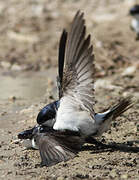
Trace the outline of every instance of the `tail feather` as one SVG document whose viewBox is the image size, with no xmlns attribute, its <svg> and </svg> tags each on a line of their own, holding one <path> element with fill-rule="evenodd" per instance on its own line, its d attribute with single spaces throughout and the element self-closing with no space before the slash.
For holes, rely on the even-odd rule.
<svg viewBox="0 0 139 180">
<path fill-rule="evenodd" d="M 115 119 L 119 116 L 124 112 L 126 111 L 133 106 L 133 102 L 131 98 L 132 97 L 128 97 L 121 100 L 121 101 L 111 108 L 103 113 L 97 113 L 95 116 L 96 123 L 97 123 L 99 127 L 98 128 L 96 136 L 100 136 L 101 135 L 109 129 L 110 129 L 111 121 Z"/>
<path fill-rule="evenodd" d="M 113 116 L 113 119 L 117 118 L 119 116 L 133 106 L 133 103 L 131 97 L 128 97 L 121 100 L 121 101 L 109 110 L 109 112 L 105 115 L 104 119 L 106 120 L 107 119 L 111 116 Z"/>
</svg>

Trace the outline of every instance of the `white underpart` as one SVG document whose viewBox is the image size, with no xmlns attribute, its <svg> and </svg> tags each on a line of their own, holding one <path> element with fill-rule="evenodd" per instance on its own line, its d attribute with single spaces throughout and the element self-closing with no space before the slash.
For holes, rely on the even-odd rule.
<svg viewBox="0 0 139 180">
<path fill-rule="evenodd" d="M 105 111 L 107 112 L 102 113 L 98 113 L 95 115 L 95 119 L 97 123 L 101 123 L 104 118 L 110 111 L 110 110 Z"/>
<path fill-rule="evenodd" d="M 131 20 L 131 25 L 133 29 L 134 29 L 136 33 L 139 33 L 139 15 L 135 15 L 132 21 Z"/>
<path fill-rule="evenodd" d="M 32 142 L 32 148 L 37 149 L 38 149 L 38 146 L 37 146 L 35 141 L 33 137 Z"/>
<path fill-rule="evenodd" d="M 42 124 L 42 125 L 50 127 L 54 127 L 53 126 L 55 122 L 55 119 L 51 119 L 49 120 Z"/>
<path fill-rule="evenodd" d="M 70 96 L 65 96 L 67 97 L 63 97 L 60 101 L 60 106 L 58 109 L 56 117 L 56 123 L 55 123 L 53 128 L 56 130 L 64 130 L 79 131 L 83 134 L 85 135 L 89 135 L 95 132 L 98 127 L 98 126 L 95 122 L 95 121 L 90 115 L 90 113 L 84 110 L 84 111 L 79 110 L 79 105 L 76 100 L 75 102 Z"/>
<path fill-rule="evenodd" d="M 110 111 L 109 109 L 108 111 L 107 111 L 103 113 L 97 113 L 95 116 L 96 123 L 100 125 L 97 126 L 99 126 L 98 131 L 98 136 L 102 135 L 103 133 L 110 129 L 112 119 L 112 115 L 111 117 L 108 118 L 110 119 L 108 119 L 103 122 L 104 118 Z"/>
<path fill-rule="evenodd" d="M 33 149 L 38 149 L 38 147 L 35 142 L 34 139 L 34 137 L 31 141 L 31 139 L 27 139 L 23 140 L 22 145 L 28 149 L 35 148 Z"/>
</svg>

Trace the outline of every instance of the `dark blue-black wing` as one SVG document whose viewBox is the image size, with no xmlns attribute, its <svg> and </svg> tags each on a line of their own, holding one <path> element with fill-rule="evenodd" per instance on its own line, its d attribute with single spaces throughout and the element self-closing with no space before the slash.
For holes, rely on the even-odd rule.
<svg viewBox="0 0 139 180">
<path fill-rule="evenodd" d="M 65 52 L 67 37 L 67 33 L 65 29 L 64 29 L 60 39 L 59 48 L 58 64 L 58 74 L 57 81 L 59 93 L 59 98 L 61 98 L 62 94 L 62 87 L 63 73 L 64 66 Z"/>
</svg>

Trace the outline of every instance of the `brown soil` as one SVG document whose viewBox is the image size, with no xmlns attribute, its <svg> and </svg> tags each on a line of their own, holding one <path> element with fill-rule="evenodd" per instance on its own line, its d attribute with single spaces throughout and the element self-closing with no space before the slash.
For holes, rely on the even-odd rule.
<svg viewBox="0 0 139 180">
<path fill-rule="evenodd" d="M 138 133 L 139 127 L 138 123 L 139 109 L 139 42 L 135 41 L 135 33 L 131 31 L 130 26 L 131 19 L 128 15 L 128 10 L 132 5 L 130 1 L 125 0 L 121 1 L 107 0 L 77 0 L 68 0 L 52 1 L 48 0 L 34 1 L 30 0 L 26 1 L 10 0 L 0 1 L 0 74 L 0 132 L 1 136 L 0 143 L 0 179 L 7 180 L 22 179 L 20 180 L 39 179 L 51 179 L 56 180 L 71 179 L 138 179 L 139 175 L 139 146 Z M 107 144 L 111 145 L 111 148 L 100 149 L 94 145 L 85 145 L 83 149 L 77 157 L 67 162 L 63 162 L 48 168 L 39 166 L 40 160 L 39 152 L 34 150 L 26 150 L 17 138 L 19 132 L 32 126 L 36 123 L 36 117 L 41 107 L 57 98 L 55 78 L 56 76 L 58 41 L 63 28 L 68 28 L 71 21 L 78 8 L 84 11 L 88 31 L 92 36 L 92 42 L 94 45 L 94 50 L 96 62 L 96 98 L 97 102 L 95 109 L 97 112 L 107 108 L 123 96 L 132 95 L 135 101 L 134 107 L 125 113 L 114 122 L 110 130 L 98 139 Z"/>
</svg>

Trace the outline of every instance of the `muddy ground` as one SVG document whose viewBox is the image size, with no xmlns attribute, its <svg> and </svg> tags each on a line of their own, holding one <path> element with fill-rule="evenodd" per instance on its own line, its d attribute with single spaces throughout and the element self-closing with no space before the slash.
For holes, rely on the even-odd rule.
<svg viewBox="0 0 139 180">
<path fill-rule="evenodd" d="M 62 0 L 56 1 L 44 0 L 26 1 L 10 0 L 0 1 L 0 97 L 0 179 L 7 180 L 13 180 L 18 179 L 25 180 L 51 179 L 56 180 L 71 179 L 139 179 L 139 141 L 138 137 L 139 97 L 139 42 L 135 41 L 135 33 L 131 31 L 130 26 L 131 17 L 127 15 L 129 9 L 135 1 L 125 0 L 102 0 L 77 0 Z M 100 112 L 116 102 L 119 99 L 128 95 L 132 95 L 135 102 L 134 107 L 126 112 L 114 122 L 110 130 L 98 139 L 112 147 L 103 149 L 92 145 L 85 145 L 83 149 L 76 158 L 69 161 L 61 163 L 49 168 L 39 166 L 40 160 L 39 152 L 34 150 L 26 150 L 17 138 L 17 134 L 21 131 L 33 126 L 36 122 L 36 116 L 40 109 L 46 104 L 57 98 L 55 78 L 57 73 L 57 54 L 59 38 L 63 28 L 68 28 L 71 21 L 74 15 L 78 9 L 84 10 L 88 34 L 89 32 L 92 36 L 92 41 L 94 47 L 96 70 L 96 102 L 95 110 Z"/>
</svg>

